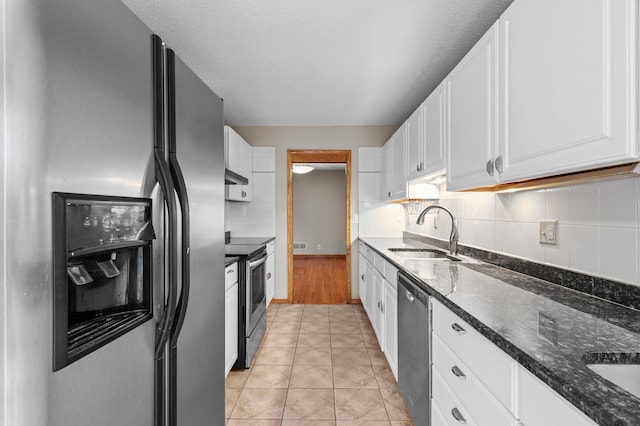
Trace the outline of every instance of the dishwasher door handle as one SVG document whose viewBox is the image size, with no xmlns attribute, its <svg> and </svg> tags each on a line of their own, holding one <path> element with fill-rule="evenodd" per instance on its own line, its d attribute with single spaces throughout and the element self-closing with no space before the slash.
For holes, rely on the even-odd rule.
<svg viewBox="0 0 640 426">
<path fill-rule="evenodd" d="M 414 303 L 415 299 L 415 298 L 408 290 L 404 290 L 406 291 L 406 296 L 408 300 L 412 303 Z"/>
</svg>

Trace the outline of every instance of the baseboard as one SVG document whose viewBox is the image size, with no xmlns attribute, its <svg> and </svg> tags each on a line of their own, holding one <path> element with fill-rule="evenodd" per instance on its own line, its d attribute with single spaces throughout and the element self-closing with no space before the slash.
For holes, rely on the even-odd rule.
<svg viewBox="0 0 640 426">
<path fill-rule="evenodd" d="M 352 305 L 353 304 L 362 304 L 362 303 L 361 299 L 353 298 L 351 300 Z"/>
<path fill-rule="evenodd" d="M 279 299 L 273 298 L 271 301 L 272 304 L 288 304 L 290 303 L 288 299 Z"/>
</svg>

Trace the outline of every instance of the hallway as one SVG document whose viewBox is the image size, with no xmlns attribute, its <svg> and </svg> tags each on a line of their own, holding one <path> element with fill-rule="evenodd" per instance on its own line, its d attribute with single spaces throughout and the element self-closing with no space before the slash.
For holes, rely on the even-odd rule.
<svg viewBox="0 0 640 426">
<path fill-rule="evenodd" d="M 350 296 L 347 287 L 347 268 L 345 255 L 306 256 L 295 255 L 293 263 L 293 292 L 292 303 L 297 304 L 345 304 Z"/>
<path fill-rule="evenodd" d="M 279 425 L 328 425 L 344 426 L 353 425 L 408 426 L 413 425 L 385 356 L 380 350 L 373 330 L 361 305 L 332 305 L 272 304 L 268 309 L 268 331 L 251 368 L 247 370 L 232 371 L 226 379 L 225 392 L 226 405 L 225 416 L 228 425 L 274 426 Z"/>
</svg>

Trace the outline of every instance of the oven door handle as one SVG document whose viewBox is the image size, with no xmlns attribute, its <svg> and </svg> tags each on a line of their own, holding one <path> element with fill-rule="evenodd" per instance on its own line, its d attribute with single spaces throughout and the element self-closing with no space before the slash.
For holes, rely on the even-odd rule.
<svg viewBox="0 0 640 426">
<path fill-rule="evenodd" d="M 265 252 L 260 258 L 254 261 L 250 261 L 248 264 L 249 269 L 253 269 L 257 267 L 266 262 L 267 256 L 267 255 Z"/>
</svg>

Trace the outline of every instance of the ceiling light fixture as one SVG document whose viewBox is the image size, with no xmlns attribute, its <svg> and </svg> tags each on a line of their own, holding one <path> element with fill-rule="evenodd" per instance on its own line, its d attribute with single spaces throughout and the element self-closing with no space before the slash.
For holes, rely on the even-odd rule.
<svg viewBox="0 0 640 426">
<path fill-rule="evenodd" d="M 302 164 L 294 164 L 292 168 L 292 172 L 298 174 L 305 174 L 310 172 L 315 169 L 311 166 L 306 165 Z"/>
</svg>

